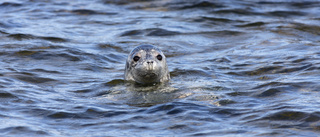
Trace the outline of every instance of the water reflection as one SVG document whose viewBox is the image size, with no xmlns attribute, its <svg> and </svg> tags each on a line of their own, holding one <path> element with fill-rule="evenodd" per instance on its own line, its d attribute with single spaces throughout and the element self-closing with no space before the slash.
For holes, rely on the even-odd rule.
<svg viewBox="0 0 320 137">
<path fill-rule="evenodd" d="M 98 97 L 101 99 L 107 99 L 115 101 L 119 101 L 132 106 L 138 106 L 145 107 L 154 105 L 159 104 L 170 102 L 177 98 L 179 96 L 175 93 L 177 90 L 177 88 L 171 87 L 169 83 L 160 83 L 149 85 L 143 85 L 136 83 L 128 82 L 124 82 L 124 84 L 122 80 L 121 84 L 116 84 L 115 83 L 115 81 L 107 82 L 108 86 L 110 83 L 114 84 L 108 92 L 103 94 L 103 95 Z"/>
</svg>

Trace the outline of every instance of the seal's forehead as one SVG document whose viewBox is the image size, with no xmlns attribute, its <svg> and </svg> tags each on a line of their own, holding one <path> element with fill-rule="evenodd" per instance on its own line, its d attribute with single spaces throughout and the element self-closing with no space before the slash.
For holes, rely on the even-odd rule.
<svg viewBox="0 0 320 137">
<path fill-rule="evenodd" d="M 150 45 L 143 45 L 139 46 L 132 50 L 131 54 L 134 54 L 142 51 L 149 52 L 157 52 L 162 53 L 161 50 L 154 46 Z"/>
</svg>

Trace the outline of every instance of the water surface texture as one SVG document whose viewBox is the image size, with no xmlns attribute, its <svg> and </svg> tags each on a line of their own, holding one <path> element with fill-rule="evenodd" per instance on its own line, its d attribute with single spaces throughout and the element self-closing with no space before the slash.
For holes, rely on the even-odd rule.
<svg viewBox="0 0 320 137">
<path fill-rule="evenodd" d="M 316 0 L 152 0 L 42 0 L 1 0 L 0 8 L 0 136 L 7 136 L 160 136 L 318 136 L 320 132 L 320 24 L 320 1 Z M 125 61 L 129 52 L 137 45 L 151 44 L 159 47 L 166 55 L 172 80 L 168 83 L 157 84 L 153 86 L 143 86 L 123 81 Z"/>
</svg>

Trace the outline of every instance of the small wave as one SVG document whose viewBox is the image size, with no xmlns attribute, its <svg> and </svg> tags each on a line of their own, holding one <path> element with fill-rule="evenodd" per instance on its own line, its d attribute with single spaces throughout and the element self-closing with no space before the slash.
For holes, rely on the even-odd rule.
<svg viewBox="0 0 320 137">
<path fill-rule="evenodd" d="M 306 16 L 307 14 L 307 13 L 296 11 L 274 11 L 267 13 L 268 15 L 273 16 L 283 17 L 296 16 Z"/>
<path fill-rule="evenodd" d="M 23 135 L 30 136 L 44 136 L 51 135 L 47 132 L 42 130 L 36 130 L 30 127 L 26 126 L 15 126 L 13 127 L 9 127 L 1 129 L 0 130 L 1 134 L 8 135 L 14 135 L 19 136 Z"/>
<path fill-rule="evenodd" d="M 76 14 L 83 15 L 94 15 L 98 14 L 103 15 L 115 15 L 118 13 L 108 12 L 102 12 L 86 9 L 75 9 L 77 10 L 72 10 L 71 12 Z"/>
<path fill-rule="evenodd" d="M 180 34 L 180 32 L 165 30 L 167 29 L 155 28 L 149 28 L 151 29 L 137 30 L 133 30 L 127 31 L 121 34 L 120 36 L 171 36 Z"/>
<path fill-rule="evenodd" d="M 18 80 L 30 83 L 39 83 L 37 84 L 51 82 L 56 81 L 56 80 L 50 78 L 40 77 L 35 75 L 31 73 L 9 73 L 11 74 L 6 74 L 7 77 L 11 77 Z"/>
<path fill-rule="evenodd" d="M 4 2 L 0 4 L 0 7 L 18 7 L 23 6 L 23 4 L 11 2 Z"/>
<path fill-rule="evenodd" d="M 200 70 L 185 70 L 177 69 L 171 72 L 170 71 L 170 75 L 173 77 L 180 76 L 182 77 L 183 76 L 200 76 L 209 77 L 212 75 L 204 71 Z"/>
<path fill-rule="evenodd" d="M 4 100 L 2 99 L 7 99 L 18 98 L 16 96 L 10 93 L 3 91 L 1 93 L 0 91 L 0 95 L 1 101 L 0 102 Z"/>
<path fill-rule="evenodd" d="M 202 0 L 200 1 L 196 1 L 192 0 L 194 1 L 190 1 L 187 3 L 178 3 L 180 2 L 174 3 L 170 3 L 170 4 L 169 8 L 170 7 L 174 9 L 186 9 L 201 8 L 219 8 L 226 7 L 224 6 L 220 3 L 215 3 L 211 1 Z"/>
<path fill-rule="evenodd" d="M 29 34 L 23 34 L 17 33 L 19 34 L 11 34 L 7 36 L 10 38 L 12 38 L 18 40 L 22 41 L 20 40 L 31 39 L 40 39 L 49 41 L 54 42 L 67 42 L 68 40 L 63 38 L 53 37 L 46 37 L 36 36 Z"/>
<path fill-rule="evenodd" d="M 258 95 L 255 96 L 260 97 L 270 97 L 275 96 L 281 93 L 282 92 L 283 92 L 281 89 L 277 88 L 270 88 L 270 89 L 263 91 L 260 93 L 254 93 Z"/>
</svg>

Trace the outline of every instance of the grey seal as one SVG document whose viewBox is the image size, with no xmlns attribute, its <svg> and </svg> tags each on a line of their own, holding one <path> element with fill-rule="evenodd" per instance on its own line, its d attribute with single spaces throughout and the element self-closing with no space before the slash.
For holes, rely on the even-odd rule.
<svg viewBox="0 0 320 137">
<path fill-rule="evenodd" d="M 163 82 L 170 80 L 170 75 L 169 73 L 165 55 L 164 55 L 160 49 L 154 46 L 150 45 L 140 45 L 132 50 L 128 56 L 125 67 L 125 80 L 130 81 L 134 81 L 141 84 L 147 84 Z"/>
</svg>

